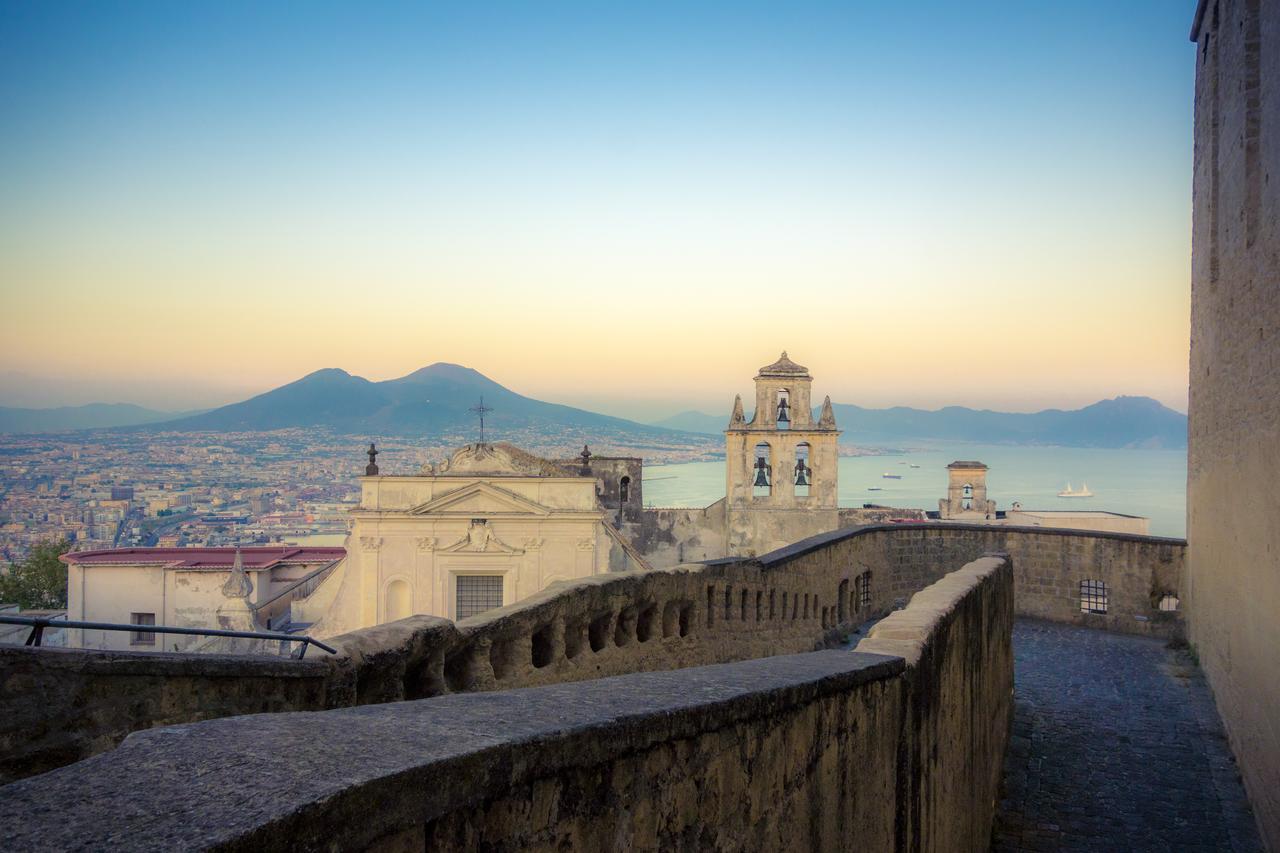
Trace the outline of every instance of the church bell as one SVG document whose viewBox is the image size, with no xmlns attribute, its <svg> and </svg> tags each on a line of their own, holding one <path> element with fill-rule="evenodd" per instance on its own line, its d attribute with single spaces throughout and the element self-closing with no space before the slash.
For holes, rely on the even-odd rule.
<svg viewBox="0 0 1280 853">
<path fill-rule="evenodd" d="M 755 466 L 756 474 L 753 486 L 758 487 L 767 487 L 770 485 L 768 477 L 768 464 L 763 457 L 758 457 Z"/>
<path fill-rule="evenodd" d="M 797 460 L 795 471 L 796 475 L 795 486 L 810 486 L 809 476 L 812 470 L 805 464 L 803 459 Z"/>
<path fill-rule="evenodd" d="M 787 398 L 782 398 L 779 403 L 777 417 L 776 419 L 778 423 L 790 423 L 789 412 L 789 408 Z"/>
</svg>

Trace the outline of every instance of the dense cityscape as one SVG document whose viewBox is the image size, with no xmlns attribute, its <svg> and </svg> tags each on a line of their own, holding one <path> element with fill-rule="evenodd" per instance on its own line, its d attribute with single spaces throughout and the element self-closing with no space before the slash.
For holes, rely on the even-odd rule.
<svg viewBox="0 0 1280 853">
<path fill-rule="evenodd" d="M 135 546 L 185 547 L 277 543 L 340 545 L 347 529 L 347 510 L 356 503 L 370 437 L 343 435 L 320 429 L 291 429 L 266 432 L 179 433 L 130 430 L 6 436 L 0 444 L 0 562 L 18 562 L 40 541 L 70 540 L 74 550 Z M 414 473 L 426 463 L 438 461 L 474 437 L 458 435 L 417 440 L 373 437 L 380 451 L 379 464 L 385 473 Z M 717 437 L 674 434 L 670 445 L 639 447 L 617 444 L 617 437 L 604 435 L 592 441 L 596 453 L 633 453 L 655 463 L 706 460 L 723 452 Z M 567 457 L 581 450 L 580 445 L 535 429 L 498 437 L 516 442 L 541 455 Z"/>
</svg>

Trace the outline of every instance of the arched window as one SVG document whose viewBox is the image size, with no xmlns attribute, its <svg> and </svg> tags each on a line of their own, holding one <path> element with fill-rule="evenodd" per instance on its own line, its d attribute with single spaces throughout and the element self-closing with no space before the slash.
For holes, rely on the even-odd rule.
<svg viewBox="0 0 1280 853">
<path fill-rule="evenodd" d="M 799 496 L 809 496 L 812 482 L 812 469 L 810 465 L 810 445 L 805 441 L 796 446 L 796 461 L 793 474 L 794 495 Z"/>
<path fill-rule="evenodd" d="M 385 596 L 384 616 L 387 623 L 412 616 L 411 591 L 409 584 L 403 580 L 394 580 L 386 587 Z"/>
<path fill-rule="evenodd" d="M 789 397 L 789 391 L 785 389 L 780 389 L 777 393 L 777 398 L 775 414 L 775 421 L 778 429 L 789 429 L 791 424 L 791 411 Z"/>
<path fill-rule="evenodd" d="M 771 446 L 767 443 L 762 442 L 755 445 L 755 459 L 752 476 L 753 490 L 753 496 L 760 497 L 771 495 L 772 481 Z"/>
<path fill-rule="evenodd" d="M 1080 609 L 1082 613 L 1103 614 L 1108 613 L 1108 587 L 1102 580 L 1089 579 L 1080 581 Z"/>
<path fill-rule="evenodd" d="M 623 476 L 620 481 L 620 487 L 619 494 L 621 503 L 625 503 L 629 501 L 630 495 L 630 488 L 631 480 L 629 476 Z"/>
<path fill-rule="evenodd" d="M 1178 597 L 1172 593 L 1163 594 L 1158 603 L 1158 610 L 1162 612 L 1174 612 L 1178 610 L 1180 602 Z"/>
</svg>

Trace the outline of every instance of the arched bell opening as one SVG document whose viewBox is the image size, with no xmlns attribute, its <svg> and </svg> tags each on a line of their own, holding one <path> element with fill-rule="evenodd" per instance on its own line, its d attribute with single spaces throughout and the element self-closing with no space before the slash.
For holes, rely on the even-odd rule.
<svg viewBox="0 0 1280 853">
<path fill-rule="evenodd" d="M 775 407 L 775 420 L 777 429 L 782 430 L 790 429 L 791 423 L 791 411 L 789 397 L 789 391 L 786 389 L 778 389 Z"/>
<path fill-rule="evenodd" d="M 810 466 L 811 450 L 810 445 L 805 441 L 796 446 L 796 461 L 793 473 L 793 482 L 794 494 L 798 497 L 806 497 L 810 495 L 813 471 Z"/>
<path fill-rule="evenodd" d="M 765 497 L 772 494 L 772 480 L 771 447 L 768 443 L 760 442 L 755 447 L 755 459 L 753 467 L 753 497 Z"/>
</svg>

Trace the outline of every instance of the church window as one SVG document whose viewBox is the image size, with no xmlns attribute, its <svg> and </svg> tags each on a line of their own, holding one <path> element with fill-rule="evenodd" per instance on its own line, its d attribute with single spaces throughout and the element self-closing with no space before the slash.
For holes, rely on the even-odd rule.
<svg viewBox="0 0 1280 853">
<path fill-rule="evenodd" d="M 791 424 L 791 412 L 789 398 L 789 392 L 785 389 L 780 389 L 777 394 L 777 399 L 775 417 L 776 426 L 780 430 L 789 429 Z"/>
<path fill-rule="evenodd" d="M 1103 614 L 1108 613 L 1108 592 L 1107 585 L 1101 580 L 1088 579 L 1080 582 L 1080 609 L 1082 613 Z"/>
<path fill-rule="evenodd" d="M 809 497 L 812 480 L 812 469 L 810 465 L 810 445 L 805 441 L 796 446 L 796 461 L 793 474 L 793 481 L 794 495 L 802 497 Z"/>
<path fill-rule="evenodd" d="M 625 503 L 629 501 L 629 497 L 631 480 L 629 476 L 623 476 L 620 481 L 619 496 L 620 494 L 620 502 Z"/>
<path fill-rule="evenodd" d="M 503 576 L 459 575 L 456 581 L 456 605 L 455 618 L 460 620 L 503 605 Z"/>
<path fill-rule="evenodd" d="M 771 448 L 769 444 L 763 442 L 755 445 L 755 460 L 753 468 L 753 496 L 762 497 L 771 495 L 772 481 Z"/>
</svg>

